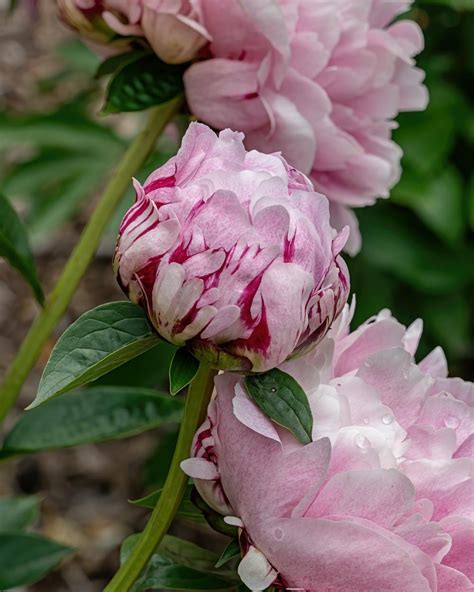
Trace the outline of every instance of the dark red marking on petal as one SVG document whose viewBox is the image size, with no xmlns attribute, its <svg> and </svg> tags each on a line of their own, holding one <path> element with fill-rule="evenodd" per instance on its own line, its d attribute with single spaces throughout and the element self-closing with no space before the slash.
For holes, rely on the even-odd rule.
<svg viewBox="0 0 474 592">
<path fill-rule="evenodd" d="M 161 223 L 160 220 L 155 220 L 154 222 L 142 230 L 138 236 L 134 238 L 133 243 L 134 243 L 147 233 L 153 230 Z M 150 214 L 149 218 L 152 215 Z"/>
<path fill-rule="evenodd" d="M 246 348 L 256 352 L 266 353 L 270 345 L 271 340 L 266 317 L 266 312 L 264 303 L 262 301 L 262 312 L 261 317 L 257 325 L 252 332 L 252 334 L 246 339 L 238 339 L 232 342 L 231 341 L 230 351 L 238 350 L 242 348 Z"/>
<path fill-rule="evenodd" d="M 126 229 L 131 224 L 140 216 L 144 213 L 149 205 L 149 200 L 143 200 L 136 203 L 128 212 L 123 219 L 120 227 L 120 231 Z"/>
<path fill-rule="evenodd" d="M 167 177 L 163 177 L 155 180 L 150 183 L 143 188 L 146 194 L 162 188 L 168 188 L 176 186 L 176 178 L 175 174 L 174 174 Z"/>
<path fill-rule="evenodd" d="M 190 221 L 196 216 L 199 211 L 207 202 L 200 200 L 194 205 L 188 214 L 186 218 L 186 222 Z"/>
<path fill-rule="evenodd" d="M 152 301 L 152 296 L 153 288 L 156 278 L 156 274 L 158 266 L 163 256 L 158 256 L 152 258 L 147 262 L 145 266 L 135 273 L 135 277 L 139 282 L 143 292 L 147 299 L 150 304 Z"/>
<path fill-rule="evenodd" d="M 287 263 L 293 261 L 295 252 L 295 248 L 296 234 L 295 235 L 291 240 L 285 239 L 284 244 L 284 262 Z"/>
<path fill-rule="evenodd" d="M 181 264 L 185 262 L 189 257 L 187 251 L 187 249 L 188 245 L 185 246 L 182 242 L 171 254 L 169 260 L 170 264 L 175 262 Z"/>
<path fill-rule="evenodd" d="M 173 327 L 171 333 L 172 336 L 175 336 L 179 334 L 189 325 L 193 322 L 196 317 L 198 312 L 197 303 L 186 313 L 186 315 L 177 321 Z"/>
</svg>

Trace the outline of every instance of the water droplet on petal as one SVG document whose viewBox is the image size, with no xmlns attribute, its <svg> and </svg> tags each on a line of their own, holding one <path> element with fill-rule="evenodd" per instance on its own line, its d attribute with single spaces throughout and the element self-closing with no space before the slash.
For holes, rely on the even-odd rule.
<svg viewBox="0 0 474 592">
<path fill-rule="evenodd" d="M 363 423 L 366 425 L 368 425 L 370 422 L 371 421 L 367 418 L 363 418 Z"/>
<path fill-rule="evenodd" d="M 405 380 L 408 380 L 409 376 L 409 370 L 407 367 L 403 372 L 403 376 Z"/>
<path fill-rule="evenodd" d="M 360 433 L 355 436 L 354 442 L 356 446 L 362 449 L 366 449 L 366 448 L 370 447 L 370 441 L 362 434 Z"/>
<path fill-rule="evenodd" d="M 386 425 L 389 425 L 393 423 L 393 417 L 391 414 L 387 414 L 382 417 L 382 423 Z"/>
<path fill-rule="evenodd" d="M 447 428 L 455 429 L 458 428 L 461 422 L 459 418 L 455 416 L 451 415 L 449 415 L 444 419 L 444 423 Z"/>
<path fill-rule="evenodd" d="M 373 363 L 368 361 L 366 361 L 365 363 L 364 361 L 364 366 L 368 368 L 372 367 Z"/>
<path fill-rule="evenodd" d="M 284 533 L 282 529 L 280 528 L 275 528 L 273 532 L 274 538 L 279 541 L 281 541 L 284 537 Z"/>
</svg>

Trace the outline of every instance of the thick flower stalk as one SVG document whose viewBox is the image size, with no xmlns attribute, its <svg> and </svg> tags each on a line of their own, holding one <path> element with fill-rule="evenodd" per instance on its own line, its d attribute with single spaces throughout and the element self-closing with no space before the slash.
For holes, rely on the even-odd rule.
<svg viewBox="0 0 474 592">
<path fill-rule="evenodd" d="M 240 525 L 240 539 L 243 556 L 238 572 L 251 590 L 263 590 L 271 585 L 312 591 L 381 592 L 458 592 L 474 589 L 474 555 L 472 449 L 474 385 L 457 378 L 448 378 L 445 357 L 439 347 L 417 365 L 414 357 L 422 327 L 419 321 L 406 329 L 385 310 L 352 333 L 348 332 L 349 314 L 347 310 L 316 350 L 307 356 L 284 364 L 283 369 L 294 376 L 305 387 L 314 416 L 313 442 L 305 446 L 267 419 L 247 396 L 242 379 L 235 375 L 221 375 L 216 379 L 217 393 L 209 408 L 208 418 L 196 435 L 191 458 L 183 463 L 184 470 L 195 479 L 196 488 L 211 506 Z"/>
<path fill-rule="evenodd" d="M 315 192 L 310 181 L 292 167 L 278 154 L 269 155 L 245 151 L 243 134 L 226 130 L 218 136 L 204 124 L 190 124 L 178 154 L 148 178 L 143 186 L 135 182 L 137 198 L 121 224 L 114 263 L 120 285 L 132 301 L 142 305 L 161 336 L 179 346 L 186 345 L 196 356 L 218 369 L 262 372 L 274 367 L 293 354 L 304 351 L 320 341 L 342 309 L 347 298 L 349 284 L 347 268 L 339 255 L 348 232 L 337 233 L 329 226 L 329 210 L 326 198 Z"/>
<path fill-rule="evenodd" d="M 332 224 L 340 228 L 349 223 L 353 228 L 348 250 L 357 252 L 360 240 L 355 217 L 349 208 L 372 204 L 379 197 L 388 197 L 390 190 L 400 177 L 401 149 L 390 139 L 398 112 L 423 110 L 427 103 L 427 92 L 423 84 L 424 73 L 414 66 L 414 58 L 423 48 L 423 36 L 417 24 L 406 19 L 392 24 L 395 17 L 409 8 L 412 0 L 203 0 L 198 0 L 200 24 L 205 28 L 210 39 L 208 58 L 191 66 L 185 74 L 186 93 L 191 109 L 199 119 L 218 129 L 229 127 L 245 132 L 247 147 L 269 152 L 280 149 L 289 163 L 311 177 L 317 189 L 331 200 Z"/>
<path fill-rule="evenodd" d="M 128 37 L 144 37 L 158 56 L 167 63 L 183 63 L 194 59 L 202 46 L 208 42 L 207 31 L 199 24 L 200 13 L 193 0 L 57 0 L 60 16 L 65 23 L 86 38 L 93 42 L 118 48 L 128 44 Z"/>
</svg>

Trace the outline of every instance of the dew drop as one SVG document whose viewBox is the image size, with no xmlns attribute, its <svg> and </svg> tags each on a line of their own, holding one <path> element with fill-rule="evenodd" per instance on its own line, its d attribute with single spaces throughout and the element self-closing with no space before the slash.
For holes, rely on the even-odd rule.
<svg viewBox="0 0 474 592">
<path fill-rule="evenodd" d="M 355 437 L 354 441 L 356 446 L 362 449 L 366 449 L 370 446 L 370 442 L 369 441 L 363 434 L 359 433 Z"/>
<path fill-rule="evenodd" d="M 391 414 L 387 414 L 382 417 L 382 423 L 386 425 L 389 425 L 393 423 L 393 417 Z"/>
<path fill-rule="evenodd" d="M 366 425 L 368 425 L 370 422 L 371 421 L 367 418 L 363 418 L 363 423 Z"/>
<path fill-rule="evenodd" d="M 273 532 L 274 538 L 279 541 L 281 541 L 284 537 L 284 533 L 282 529 L 280 528 L 275 528 Z"/>
<path fill-rule="evenodd" d="M 408 380 L 409 376 L 409 370 L 407 367 L 403 372 L 403 376 L 405 380 Z"/>
<path fill-rule="evenodd" d="M 460 423 L 461 423 L 459 418 L 455 416 L 451 415 L 449 415 L 444 419 L 444 423 L 447 428 L 455 429 L 459 427 Z"/>
<path fill-rule="evenodd" d="M 368 361 L 366 361 L 365 363 L 364 361 L 364 366 L 368 368 L 372 367 L 373 363 Z"/>
<path fill-rule="evenodd" d="M 275 393 L 277 392 L 277 389 L 274 387 L 273 386 L 270 390 L 270 392 Z"/>
</svg>

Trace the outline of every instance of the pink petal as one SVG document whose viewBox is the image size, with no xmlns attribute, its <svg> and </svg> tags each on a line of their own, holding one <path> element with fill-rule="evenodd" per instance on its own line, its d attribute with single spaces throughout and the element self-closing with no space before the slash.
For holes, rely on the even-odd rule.
<svg viewBox="0 0 474 592">
<path fill-rule="evenodd" d="M 329 520 L 310 518 L 294 518 L 292 519 L 275 519 L 262 522 L 254 536 L 255 545 L 268 549 L 266 553 L 268 561 L 281 573 L 287 587 L 294 587 L 306 590 L 342 590 L 351 592 L 432 592 L 430 585 L 409 553 L 409 546 L 400 539 L 383 530 L 377 531 L 364 525 L 346 520 Z"/>
<path fill-rule="evenodd" d="M 336 514 L 340 516 L 365 518 L 389 529 L 410 508 L 415 498 L 415 490 L 408 478 L 398 471 L 381 469 L 379 470 L 351 471 L 333 476 L 320 492 L 305 515 L 313 517 L 322 517 Z"/>
</svg>

